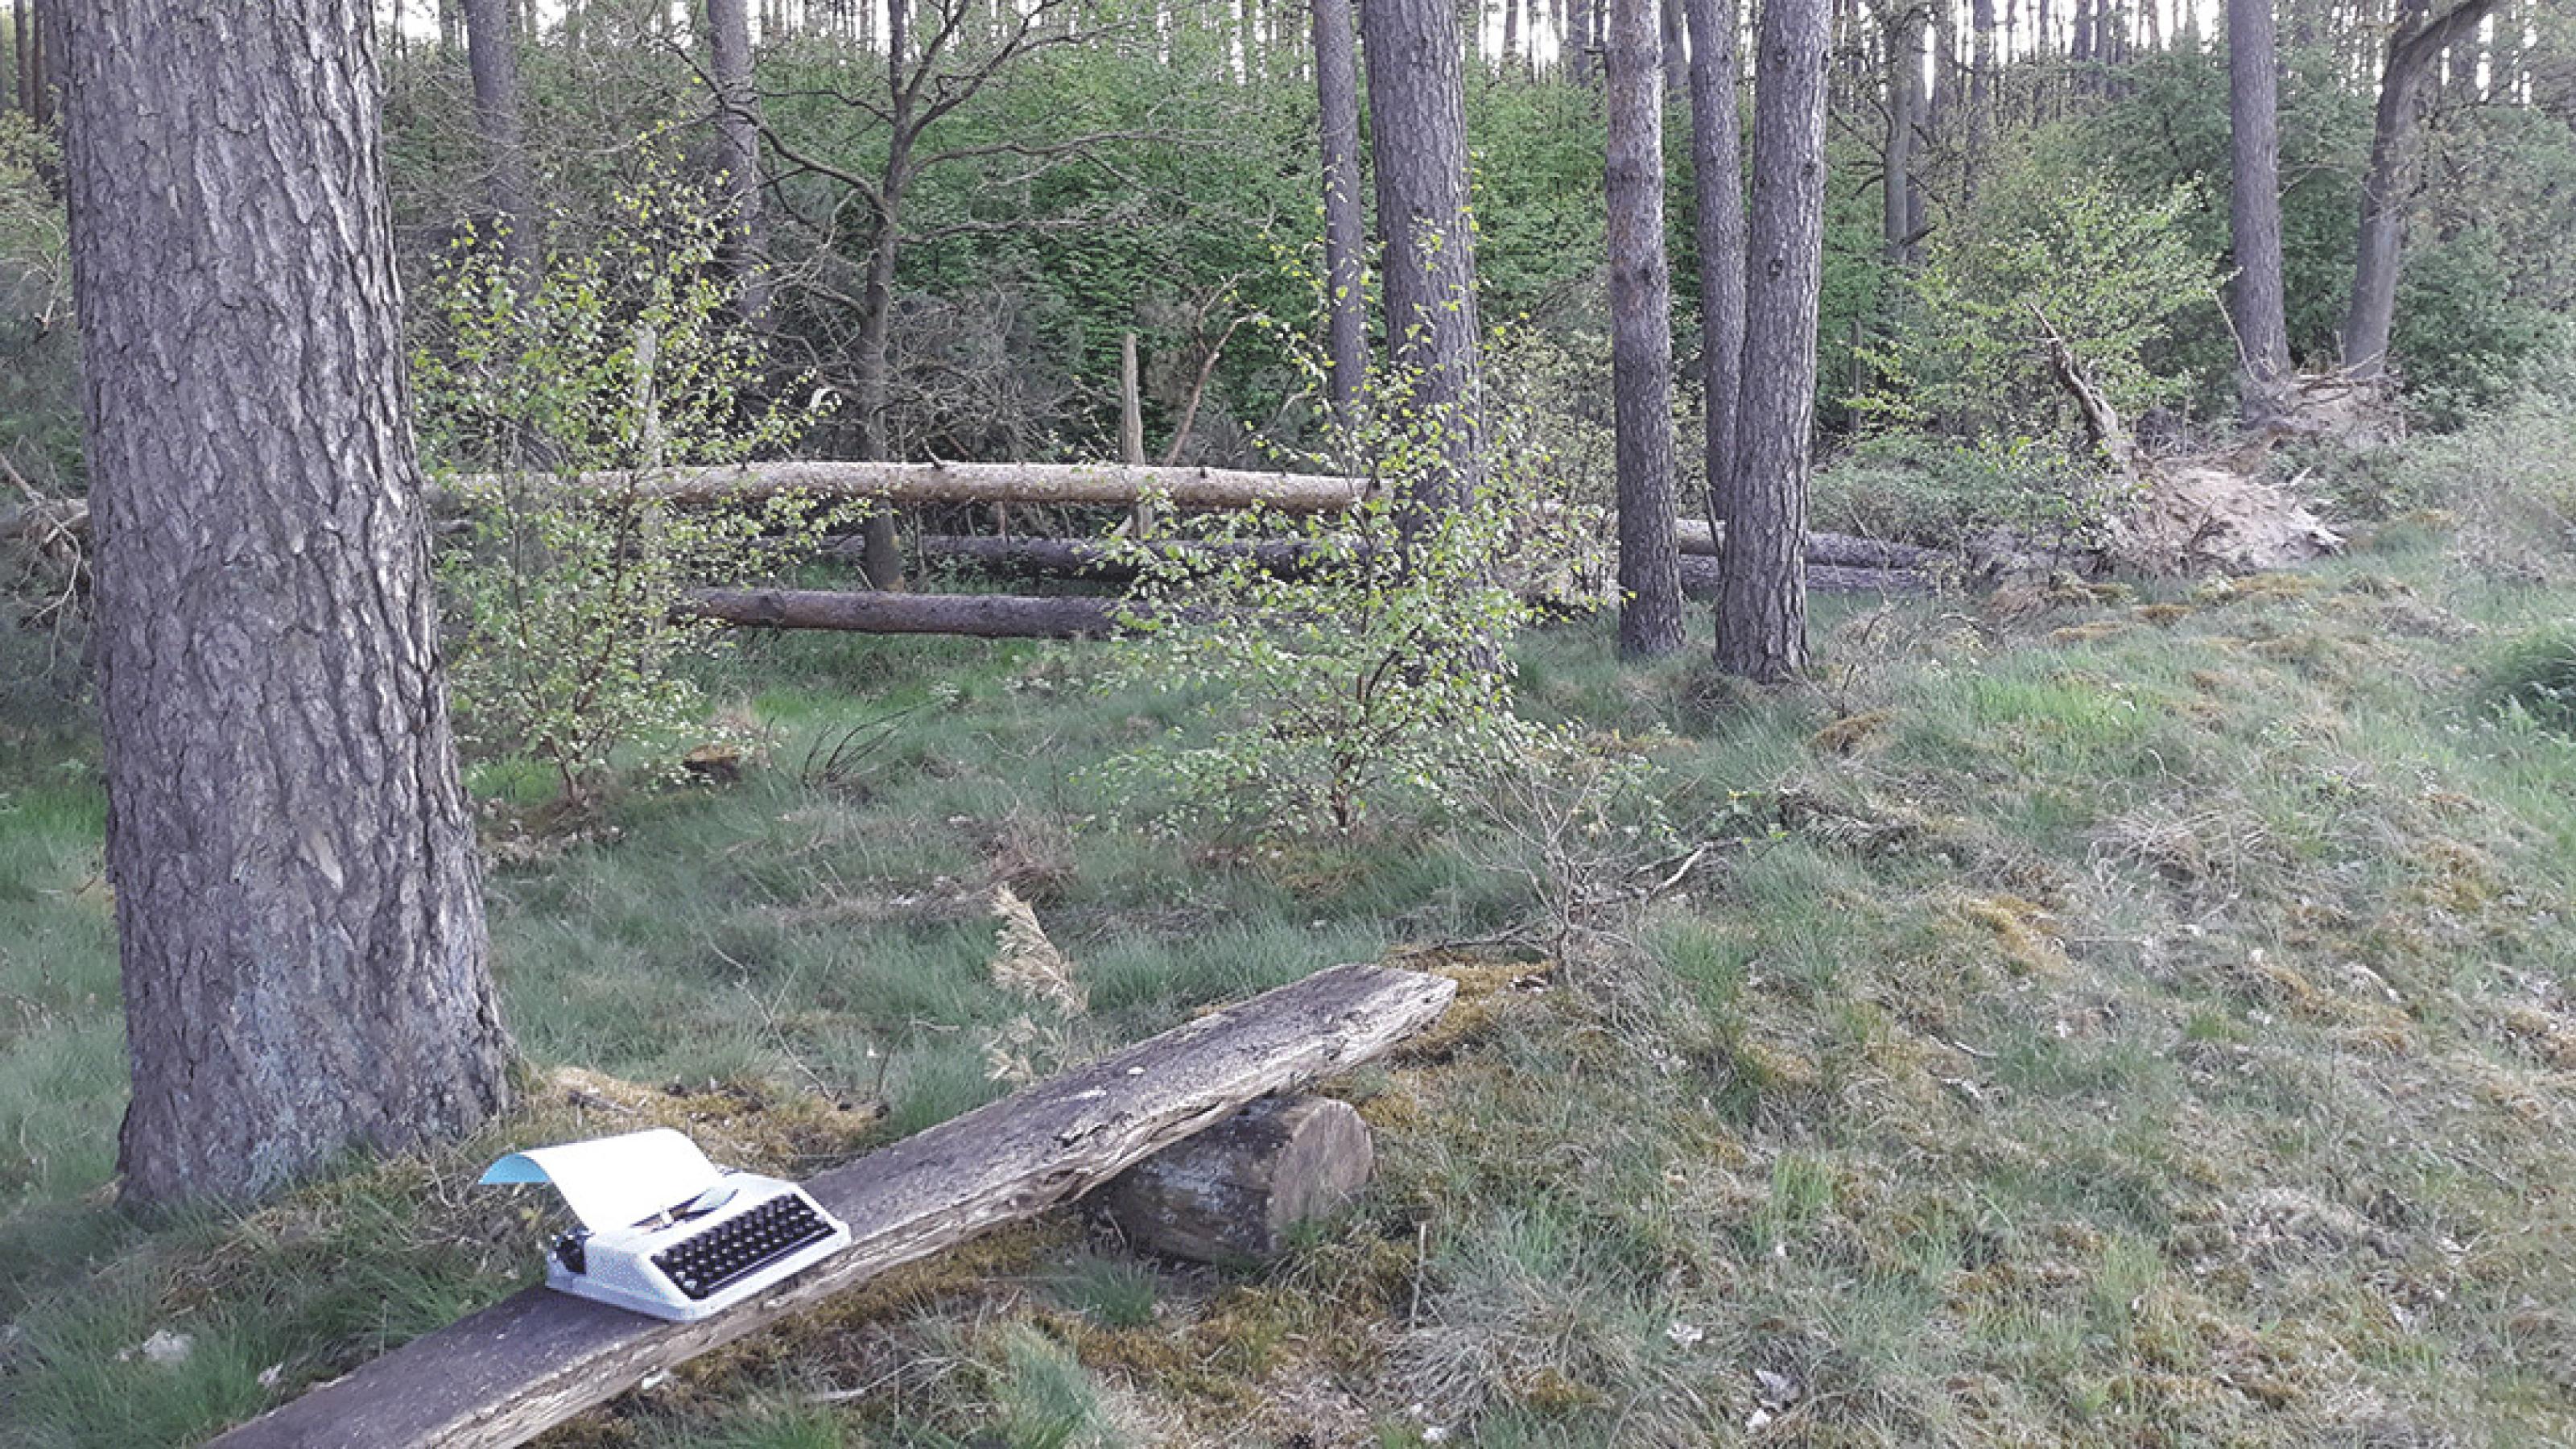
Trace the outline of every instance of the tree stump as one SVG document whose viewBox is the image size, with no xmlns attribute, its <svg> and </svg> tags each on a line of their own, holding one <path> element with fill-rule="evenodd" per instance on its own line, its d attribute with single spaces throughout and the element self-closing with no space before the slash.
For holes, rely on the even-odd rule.
<svg viewBox="0 0 2576 1449">
<path fill-rule="evenodd" d="M 1268 1097 L 1251 1103 L 1223 1122 L 1156 1155 L 1113 1180 L 1101 1193 L 1101 1206 L 1133 1245 L 1163 1256 L 1213 1263 L 1265 1260 L 1282 1252 L 1295 1225 L 1347 1206 L 1367 1184 L 1374 1161 L 1369 1129 L 1347 1102 L 1311 1096 Z"/>
</svg>

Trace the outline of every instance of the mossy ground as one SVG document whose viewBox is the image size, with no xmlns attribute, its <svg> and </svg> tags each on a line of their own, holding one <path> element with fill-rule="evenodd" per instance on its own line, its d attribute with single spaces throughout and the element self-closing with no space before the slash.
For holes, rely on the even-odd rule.
<svg viewBox="0 0 2576 1449">
<path fill-rule="evenodd" d="M 1529 918 L 1521 887 L 1454 827 L 1396 824 L 1354 842 L 1265 849 L 1158 837 L 1132 825 L 1088 769 L 1172 722 L 1167 700 L 1091 693 L 1080 647 L 909 641 L 757 640 L 717 681 L 764 742 L 737 783 L 635 789 L 586 840 L 525 840 L 490 881 L 498 957 L 529 1075 L 524 1111 L 450 1153 L 360 1166 L 255 1213 L 144 1228 L 115 1211 L 108 1190 L 122 1074 L 94 756 L 75 734 L 19 730 L 0 776 L 0 1442 L 131 1446 L 183 1443 L 528 1281 L 541 1226 L 528 1203 L 463 1186 L 504 1147 L 643 1121 L 675 1121 L 736 1157 L 801 1171 L 986 1101 L 983 1034 L 1019 1011 L 988 982 L 990 887 L 1009 882 L 1080 966 L 1101 1038 L 1124 1041 L 1335 961 L 1399 957 L 1463 981 L 1449 1021 L 1396 1057 L 1337 1083 L 1378 1130 L 1381 1178 L 1366 1202 L 1269 1269 L 1231 1274 L 1136 1262 L 1075 1212 L 993 1235 L 696 1365 L 559 1433 L 576 1445 L 1691 1443 L 2548 1443 L 2576 1432 L 2576 745 L 2531 712 L 2493 708 L 2495 665 L 2576 605 L 2565 571 L 2466 567 L 2448 525 L 2417 525 L 2313 573 L 2130 591 L 2060 588 L 1829 611 L 1813 686 L 1767 696 L 1728 687 L 1692 661 L 1623 669 L 1595 624 L 1526 641 L 1528 705 L 1649 742 L 1683 834 L 1736 842 L 1579 964 L 1478 944 Z M 193 1343 L 175 1366 L 132 1353 L 163 1329 Z M 838 772 L 824 760 L 852 729 L 883 738 Z"/>
</svg>

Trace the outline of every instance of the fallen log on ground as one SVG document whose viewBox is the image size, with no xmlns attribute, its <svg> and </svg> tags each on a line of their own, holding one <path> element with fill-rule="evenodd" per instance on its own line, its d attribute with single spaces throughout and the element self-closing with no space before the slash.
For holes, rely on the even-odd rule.
<svg viewBox="0 0 2576 1449">
<path fill-rule="evenodd" d="M 583 475 L 577 485 L 608 494 L 634 488 L 645 495 L 682 506 L 708 506 L 796 494 L 827 500 L 876 500 L 896 504 L 1042 504 L 1131 506 L 1153 497 L 1185 510 L 1234 510 L 1260 505 L 1291 513 L 1334 512 L 1357 501 L 1362 485 L 1354 480 L 1318 475 L 1110 463 L 1075 464 L 816 461 L 781 461 L 747 465 Z M 457 506 L 459 489 L 438 489 L 433 500 L 443 509 Z M 468 489 L 488 481 L 468 477 L 458 482 Z"/>
<path fill-rule="evenodd" d="M 1097 541 L 1028 537 L 923 535 L 915 541 L 922 559 L 929 564 L 950 563 L 970 565 L 994 573 L 1107 581 L 1131 581 L 1138 571 L 1130 560 Z M 1290 576 L 1305 567 L 1314 554 L 1313 545 L 1297 539 L 1245 544 L 1166 542 L 1153 547 L 1174 556 L 1213 560 L 1250 554 L 1266 572 Z M 835 540 L 829 551 L 848 554 L 856 546 L 854 540 Z"/>
<path fill-rule="evenodd" d="M 1868 569 L 1924 569 L 1937 565 L 1942 555 L 1929 548 L 1828 531 L 1810 531 L 1805 542 L 1808 564 Z M 1720 552 L 1724 530 L 1700 519 L 1682 518 L 1676 524 L 1678 542 L 1683 555 L 1714 556 Z"/>
<path fill-rule="evenodd" d="M 1812 593 L 1842 595 L 1882 594 L 1895 595 L 1922 595 L 1937 590 L 1932 575 L 1910 569 L 1842 566 L 1810 560 L 1805 572 L 1808 589 Z M 1680 561 L 1684 596 L 1698 600 L 1714 600 L 1718 595 L 1720 584 L 1719 563 L 1716 559 L 1685 554 Z"/>
<path fill-rule="evenodd" d="M 1121 617 L 1133 607 L 1117 597 L 899 593 L 764 588 L 696 591 L 684 608 L 692 616 L 738 626 L 885 634 L 932 634 L 987 638 L 1107 638 L 1122 631 Z M 1811 564 L 1806 572 L 1809 588 L 1819 594 L 1917 595 L 1935 591 L 1932 577 L 1915 571 Z M 1684 555 L 1681 573 L 1686 596 L 1713 600 L 1718 590 L 1717 560 Z"/>
<path fill-rule="evenodd" d="M 341 1449 L 351 1446 L 429 1446 L 433 1449 L 492 1449 L 519 1444 L 660 1372 L 985 1230 L 1082 1195 L 1125 1169 L 1227 1117 L 1245 1103 L 1367 1061 L 1438 1019 L 1456 990 L 1449 979 L 1357 964 L 1337 967 L 1202 1018 L 808 1180 L 809 1193 L 852 1228 L 853 1246 L 755 1300 L 696 1323 L 670 1324 L 536 1287 L 414 1342 L 213 1441 L 216 1449 Z"/>
<path fill-rule="evenodd" d="M 709 590 L 696 591 L 685 608 L 693 616 L 734 625 L 883 634 L 939 634 L 989 638 L 1057 638 L 1106 637 L 1121 631 L 1117 616 L 1128 607 L 1118 598 L 1096 596 L 1030 596 L 776 589 Z"/>
<path fill-rule="evenodd" d="M 1134 577 L 1134 565 L 1098 541 L 1036 537 L 924 535 L 916 543 L 924 561 L 966 563 L 999 572 L 1118 581 Z M 1868 569 L 1925 570 L 1941 558 L 1934 550 L 1843 534 L 1817 532 L 1808 535 L 1807 556 L 1810 566 Z M 1219 544 L 1173 541 L 1156 545 L 1187 556 L 1251 553 L 1270 572 L 1287 573 L 1299 568 L 1313 551 L 1310 544 L 1297 539 L 1249 544 Z M 1712 556 L 1717 552 L 1710 527 L 1702 520 L 1679 520 L 1679 538 L 1684 556 Z M 828 548 L 833 553 L 855 553 L 857 540 L 835 540 Z"/>
</svg>

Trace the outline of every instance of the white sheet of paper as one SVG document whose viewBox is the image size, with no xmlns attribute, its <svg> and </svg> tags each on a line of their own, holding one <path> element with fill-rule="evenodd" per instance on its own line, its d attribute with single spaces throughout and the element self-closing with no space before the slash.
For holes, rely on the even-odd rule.
<svg viewBox="0 0 2576 1449">
<path fill-rule="evenodd" d="M 565 1144 L 512 1154 L 494 1162 L 480 1181 L 485 1184 L 552 1182 L 576 1216 L 594 1232 L 629 1226 L 687 1200 L 715 1185 L 722 1175 L 690 1138 L 673 1129 L 658 1128 L 619 1136 Z"/>
</svg>

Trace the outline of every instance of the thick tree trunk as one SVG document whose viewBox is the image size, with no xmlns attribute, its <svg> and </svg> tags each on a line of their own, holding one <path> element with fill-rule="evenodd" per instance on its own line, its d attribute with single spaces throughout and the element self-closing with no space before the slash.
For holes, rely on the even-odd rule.
<svg viewBox="0 0 2576 1449">
<path fill-rule="evenodd" d="M 1922 121 L 1923 11 L 1910 0 L 1898 0 L 1902 7 L 1892 16 L 1886 31 L 1887 73 L 1887 116 L 1883 147 L 1883 255 L 1891 267 L 1911 265 L 1914 212 L 1912 177 L 1916 133 Z"/>
<path fill-rule="evenodd" d="M 508 1049 L 489 975 L 474 831 L 452 753 L 417 463 L 405 411 L 399 293 L 382 164 L 371 16 L 363 0 L 242 0 L 216 26 L 192 0 L 90 0 L 60 8 L 69 63 L 68 169 L 77 301 L 82 319 L 109 827 L 133 1093 L 119 1144 L 125 1192 L 143 1204 L 260 1195 L 359 1147 L 399 1148 L 464 1132 L 504 1105 Z"/>
<path fill-rule="evenodd" d="M 537 224 L 529 209 L 530 194 L 510 0 L 463 0 L 464 22 L 474 94 L 475 124 L 484 155 L 487 202 L 502 233 L 504 255 L 524 286 L 532 282 L 539 255 Z"/>
<path fill-rule="evenodd" d="M 1670 282 L 1664 240 L 1661 59 L 1656 0 L 1610 0 L 1610 34 L 1606 57 L 1607 166 L 1605 178 L 1616 436 L 1620 605 L 1618 647 L 1623 658 L 1650 658 L 1677 652 L 1685 642 L 1678 560 L 1671 405 Z"/>
<path fill-rule="evenodd" d="M 1685 98 L 1688 74 L 1688 48 L 1683 0 L 1659 0 L 1660 26 L 1659 60 L 1665 96 L 1677 104 Z"/>
<path fill-rule="evenodd" d="M 1350 0 L 1311 0 L 1321 138 L 1330 375 L 1327 382 L 1337 421 L 1346 430 L 1354 425 L 1367 363 L 1365 253 L 1366 235 L 1359 190 L 1358 80 Z"/>
<path fill-rule="evenodd" d="M 2239 406 L 2247 423 L 2260 422 L 2279 413 L 2291 364 L 2286 330 L 2282 229 L 2278 164 L 2277 62 L 2272 0 L 2228 0 L 2227 17 L 2230 53 L 2230 106 L 2233 159 L 2231 218 L 2237 273 L 2230 290 L 2231 309 L 2242 353 Z"/>
<path fill-rule="evenodd" d="M 907 82 L 911 58 L 909 44 L 909 7 L 900 3 L 887 6 L 888 49 L 885 61 L 890 104 L 889 148 L 878 191 L 877 229 L 871 243 L 863 287 L 857 375 L 862 460 L 882 463 L 890 458 L 891 302 L 900 245 L 903 204 L 910 179 L 910 150 L 917 129 L 912 114 L 913 88 Z M 905 585 L 903 559 L 893 513 L 881 509 L 864 524 L 867 547 L 863 570 L 872 587 L 899 590 Z"/>
<path fill-rule="evenodd" d="M 41 3 L 30 16 L 26 33 L 28 38 L 28 113 L 39 130 L 51 127 L 55 121 L 58 37 L 64 23 L 59 15 L 50 15 Z"/>
<path fill-rule="evenodd" d="M 1447 466 L 1440 474 L 1412 479 L 1406 530 L 1421 529 L 1431 514 L 1463 502 L 1478 481 L 1479 421 L 1476 410 L 1479 333 L 1463 107 L 1462 42 L 1448 0 L 1368 0 L 1361 13 L 1372 123 L 1385 307 L 1391 359 L 1407 381 L 1410 407 L 1423 426 L 1434 429 Z"/>
<path fill-rule="evenodd" d="M 759 164 L 760 102 L 754 82 L 753 57 L 746 0 L 705 0 L 711 75 L 716 91 L 721 191 L 729 212 L 728 260 L 739 290 L 737 304 L 741 317 L 756 326 L 766 321 L 772 289 L 767 275 L 768 234 Z"/>
<path fill-rule="evenodd" d="M 2393 326 L 2404 231 L 2404 173 L 2409 162 L 2419 93 L 2428 66 L 2446 47 L 2471 34 L 2494 8 L 2498 0 L 2463 0 L 2436 19 L 2399 30 L 2390 40 L 2376 108 L 2372 149 L 2361 200 L 2356 275 L 2346 323 L 2343 351 L 2346 368 L 2363 378 L 2383 374 Z M 2422 0 L 2411 0 L 2410 14 L 2422 14 Z"/>
<path fill-rule="evenodd" d="M 1691 34 L 1691 89 L 1697 244 L 1703 344 L 1704 442 L 1708 517 L 1713 525 L 1719 518 L 1717 496 L 1737 454 L 1735 423 L 1744 328 L 1746 223 L 1743 192 L 1738 87 L 1740 72 L 1735 10 L 1730 0 L 1686 0 Z"/>
<path fill-rule="evenodd" d="M 15 101 L 18 108 L 32 119 L 35 115 L 37 103 L 37 82 L 35 70 L 35 37 L 29 0 L 12 0 L 15 87 Z"/>
<path fill-rule="evenodd" d="M 1973 202 L 1995 124 L 1996 53 L 1994 0 L 1972 0 L 1971 21 L 1972 29 L 1963 189 L 1969 201 Z"/>
<path fill-rule="evenodd" d="M 1803 550 L 1815 375 L 1824 191 L 1828 26 L 1824 0 L 1765 0 L 1759 40 L 1745 348 L 1737 425 L 1741 444 L 1723 501 L 1727 536 L 1715 655 L 1719 668 L 1765 682 L 1783 680 L 1804 666 L 1807 657 Z"/>
</svg>

